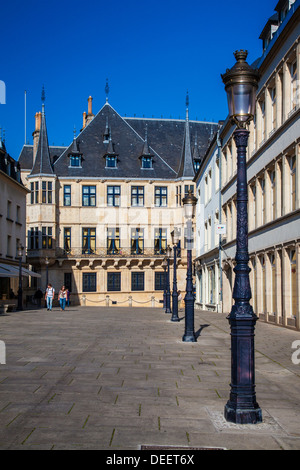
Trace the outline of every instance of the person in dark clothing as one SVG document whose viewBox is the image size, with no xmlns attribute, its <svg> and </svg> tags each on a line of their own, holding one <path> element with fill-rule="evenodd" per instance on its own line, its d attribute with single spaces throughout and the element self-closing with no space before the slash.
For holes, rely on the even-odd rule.
<svg viewBox="0 0 300 470">
<path fill-rule="evenodd" d="M 39 289 L 38 289 L 35 294 L 34 297 L 36 299 L 37 303 L 37 307 L 40 308 L 41 308 L 41 300 L 43 296 L 43 292 Z"/>
</svg>

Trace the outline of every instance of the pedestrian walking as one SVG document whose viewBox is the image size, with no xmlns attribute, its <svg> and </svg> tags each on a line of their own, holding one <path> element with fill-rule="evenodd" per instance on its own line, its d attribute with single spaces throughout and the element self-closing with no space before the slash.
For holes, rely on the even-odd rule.
<svg viewBox="0 0 300 470">
<path fill-rule="evenodd" d="M 51 286 L 53 285 L 49 283 L 47 288 L 46 291 L 45 298 L 47 306 L 47 310 L 52 310 L 52 306 L 55 292 L 55 289 Z"/>
<path fill-rule="evenodd" d="M 58 296 L 59 304 L 60 302 L 61 311 L 64 311 L 65 309 L 67 297 L 67 291 L 65 287 L 66 286 L 62 286 L 59 292 Z"/>
</svg>

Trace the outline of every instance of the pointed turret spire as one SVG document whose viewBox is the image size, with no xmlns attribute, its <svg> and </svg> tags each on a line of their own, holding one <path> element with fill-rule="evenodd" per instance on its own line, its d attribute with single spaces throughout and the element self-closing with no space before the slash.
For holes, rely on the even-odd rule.
<svg viewBox="0 0 300 470">
<path fill-rule="evenodd" d="M 195 172 L 192 155 L 191 148 L 190 136 L 189 119 L 189 95 L 187 90 L 186 101 L 186 117 L 184 133 L 184 137 L 182 154 L 181 163 L 179 171 L 178 176 L 184 178 L 194 178 Z"/>
<path fill-rule="evenodd" d="M 145 137 L 143 149 L 141 156 L 150 156 L 154 155 L 150 152 L 150 150 L 148 142 L 148 125 L 146 125 L 145 130 Z"/>
<path fill-rule="evenodd" d="M 103 142 L 106 143 L 109 141 L 110 132 L 109 130 L 108 115 L 106 118 L 106 125 L 105 130 L 103 136 Z"/>
<path fill-rule="evenodd" d="M 72 153 L 72 155 L 77 154 L 79 154 L 78 145 L 77 146 L 76 135 L 76 129 L 74 125 L 73 136 Z"/>
<path fill-rule="evenodd" d="M 45 91 L 43 85 L 41 98 L 42 102 L 42 108 L 41 123 L 40 128 L 38 145 L 33 167 L 30 175 L 41 175 L 39 174 L 48 175 L 54 175 L 54 173 L 51 164 L 49 148 L 47 132 L 45 114 Z"/>
</svg>

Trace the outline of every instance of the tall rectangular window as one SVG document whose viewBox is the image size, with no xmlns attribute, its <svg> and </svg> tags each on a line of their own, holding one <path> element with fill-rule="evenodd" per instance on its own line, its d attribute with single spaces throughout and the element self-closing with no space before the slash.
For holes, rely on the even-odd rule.
<svg viewBox="0 0 300 470">
<path fill-rule="evenodd" d="M 108 272 L 107 275 L 107 291 L 121 291 L 121 273 L 119 272 L 114 272 L 112 273 Z"/>
<path fill-rule="evenodd" d="M 64 228 L 64 249 L 66 253 L 70 253 L 71 249 L 71 228 Z"/>
<path fill-rule="evenodd" d="M 82 288 L 83 292 L 96 292 L 96 273 L 83 273 L 82 282 Z"/>
<path fill-rule="evenodd" d="M 52 182 L 42 181 L 42 203 L 45 204 L 47 203 L 50 204 L 52 203 Z"/>
<path fill-rule="evenodd" d="M 144 187 L 142 186 L 133 186 L 131 189 L 131 205 L 134 206 L 144 206 Z"/>
<path fill-rule="evenodd" d="M 158 291 L 163 291 L 165 288 L 165 273 L 163 272 L 155 272 L 155 290 Z"/>
<path fill-rule="evenodd" d="M 155 187 L 155 206 L 158 207 L 166 207 L 167 205 L 167 187 Z"/>
<path fill-rule="evenodd" d="M 119 228 L 108 228 L 107 231 L 107 254 L 119 254 L 120 252 L 120 232 Z"/>
<path fill-rule="evenodd" d="M 144 272 L 132 272 L 131 283 L 131 290 L 134 291 L 144 291 Z"/>
<path fill-rule="evenodd" d="M 144 230 L 139 228 L 136 228 L 131 230 L 131 254 L 142 254 L 144 251 Z"/>
<path fill-rule="evenodd" d="M 181 206 L 182 196 L 182 187 L 180 186 L 176 186 L 176 207 Z"/>
<path fill-rule="evenodd" d="M 63 205 L 66 206 L 71 206 L 71 185 L 64 185 L 64 198 Z"/>
<path fill-rule="evenodd" d="M 96 228 L 83 228 L 82 231 L 82 253 L 85 254 L 91 254 L 95 253 L 96 249 Z"/>
<path fill-rule="evenodd" d="M 82 189 L 82 205 L 85 206 L 96 206 L 96 186 L 83 186 Z"/>
<path fill-rule="evenodd" d="M 292 110 L 296 107 L 297 103 L 297 62 L 296 60 L 290 65 L 291 81 L 291 110 Z"/>
<path fill-rule="evenodd" d="M 42 227 L 42 248 L 45 249 L 52 249 L 52 227 Z"/>
<path fill-rule="evenodd" d="M 121 187 L 119 186 L 108 186 L 107 189 L 107 204 L 108 206 L 119 207 L 120 205 Z"/>
<path fill-rule="evenodd" d="M 167 245 L 167 230 L 164 228 L 159 228 L 155 230 L 154 250 L 155 254 L 164 254 L 166 253 Z"/>
<path fill-rule="evenodd" d="M 34 188 L 34 183 L 32 182 L 30 186 L 31 191 L 30 198 L 30 203 L 33 204 L 34 204 L 35 191 Z"/>
<path fill-rule="evenodd" d="M 39 203 L 39 182 L 35 182 L 35 202 L 36 204 Z"/>
<path fill-rule="evenodd" d="M 292 156 L 294 157 L 290 157 L 289 161 L 290 169 L 290 189 L 291 207 L 291 211 L 294 211 L 296 208 L 296 156 Z"/>
</svg>

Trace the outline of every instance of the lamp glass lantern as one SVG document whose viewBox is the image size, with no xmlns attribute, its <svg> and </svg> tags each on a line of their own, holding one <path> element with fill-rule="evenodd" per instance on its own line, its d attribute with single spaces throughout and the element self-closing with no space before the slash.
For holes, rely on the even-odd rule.
<svg viewBox="0 0 300 470">
<path fill-rule="evenodd" d="M 246 61 L 248 52 L 244 50 L 241 50 L 234 53 L 237 62 L 231 69 L 227 69 L 226 73 L 222 77 L 227 95 L 229 114 L 230 118 L 236 123 L 239 128 L 244 128 L 253 118 L 255 113 L 256 93 L 258 87 L 259 75 L 258 71 L 250 66 Z"/>
<path fill-rule="evenodd" d="M 23 257 L 23 254 L 24 248 L 20 243 L 18 246 L 18 257 L 21 258 Z"/>
<path fill-rule="evenodd" d="M 179 243 L 180 235 L 180 229 L 176 227 L 173 228 L 175 229 L 171 232 L 172 240 L 173 245 L 177 245 Z"/>
<path fill-rule="evenodd" d="M 193 195 L 193 191 L 189 189 L 188 194 L 182 201 L 184 206 L 184 215 L 187 220 L 192 220 L 195 216 L 195 210 L 197 202 L 197 198 Z"/>
</svg>

